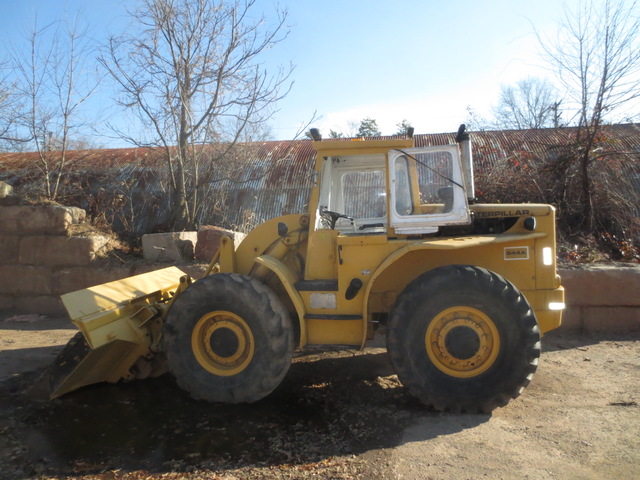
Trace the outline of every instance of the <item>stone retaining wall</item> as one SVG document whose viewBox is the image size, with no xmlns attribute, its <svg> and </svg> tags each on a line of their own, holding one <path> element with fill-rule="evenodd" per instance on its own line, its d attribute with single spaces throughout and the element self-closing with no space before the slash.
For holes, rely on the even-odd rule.
<svg viewBox="0 0 640 480">
<path fill-rule="evenodd" d="M 165 267 L 159 264 L 116 265 L 97 259 L 109 240 L 104 236 L 71 236 L 72 225 L 84 222 L 84 210 L 55 206 L 0 206 L 0 310 L 22 313 L 34 313 L 50 315 L 67 315 L 59 298 L 61 294 Z M 640 330 L 640 266 L 617 267 L 609 266 L 595 266 L 581 269 L 561 269 L 562 282 L 566 290 L 567 309 L 564 314 L 563 328 L 593 331 L 625 331 Z M 206 266 L 198 264 L 178 265 L 195 278 L 200 278 Z"/>
<path fill-rule="evenodd" d="M 99 258 L 102 250 L 107 246 L 109 239 L 101 235 L 71 236 L 72 227 L 85 221 L 85 213 L 82 209 L 52 206 L 0 206 L 0 309 L 20 313 L 35 313 L 49 315 L 67 315 L 59 295 L 73 291 L 162 268 L 167 265 L 147 264 L 130 265 L 126 264 L 116 265 Z M 196 278 L 202 275 L 205 266 L 192 264 L 180 267 Z"/>
<path fill-rule="evenodd" d="M 563 316 L 563 328 L 591 331 L 640 331 L 640 265 L 621 266 L 595 265 L 587 268 L 571 269 L 561 269 L 560 273 L 563 285 L 566 291 L 565 300 L 567 307 Z"/>
<path fill-rule="evenodd" d="M 67 269 L 89 268 L 98 250 L 107 243 L 106 237 L 71 237 L 68 232 L 71 226 L 84 221 L 84 210 L 53 206 L 20 206 L 0 207 L 0 309 L 12 309 L 20 312 L 59 313 L 61 305 L 56 296 L 69 285 Z"/>
</svg>

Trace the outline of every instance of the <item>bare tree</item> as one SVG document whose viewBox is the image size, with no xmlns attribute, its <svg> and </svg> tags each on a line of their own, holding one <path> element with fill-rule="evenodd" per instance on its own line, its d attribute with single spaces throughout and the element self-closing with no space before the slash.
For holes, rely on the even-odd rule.
<svg viewBox="0 0 640 480">
<path fill-rule="evenodd" d="M 341 126 L 344 128 L 334 130 L 334 129 L 330 127 L 328 137 L 331 138 L 356 138 L 362 122 L 360 122 L 353 120 L 348 120 Z M 311 134 L 307 134 L 307 138 L 311 138 Z"/>
<path fill-rule="evenodd" d="M 4 63 L 0 65 L 0 72 L 4 72 L 0 77 L 0 145 L 11 150 L 15 143 L 21 140 L 16 131 L 19 118 L 19 100 L 16 94 L 15 88 L 15 83 L 8 77 L 10 76 L 3 71 L 10 68 Z"/>
<path fill-rule="evenodd" d="M 464 122 L 468 129 L 472 131 L 489 131 L 495 129 L 495 122 L 486 118 L 470 105 L 469 104 L 466 108 L 467 115 L 466 116 Z"/>
<path fill-rule="evenodd" d="M 600 149 L 596 146 L 604 122 L 614 120 L 622 107 L 637 99 L 640 95 L 640 16 L 637 1 L 611 0 L 592 0 L 585 3 L 580 3 L 575 11 L 566 10 L 556 38 L 552 39 L 540 38 L 541 45 L 550 65 L 556 72 L 559 84 L 565 88 L 565 107 L 574 109 L 578 131 L 573 148 L 574 153 L 563 167 L 566 173 L 574 159 L 577 163 L 582 185 L 581 191 L 585 231 L 593 233 L 595 225 L 593 204 L 594 192 L 590 171 L 593 164 L 601 159 Z"/>
<path fill-rule="evenodd" d="M 42 28 L 34 27 L 28 36 L 28 51 L 14 51 L 11 61 L 16 77 L 16 96 L 22 108 L 21 121 L 13 141 L 25 143 L 38 154 L 38 167 L 44 181 L 44 195 L 51 200 L 57 199 L 65 172 L 68 150 L 74 145 L 73 139 L 85 126 L 80 114 L 80 108 L 98 87 L 99 79 L 87 70 L 91 56 L 91 42 L 85 31 L 79 29 L 76 17 L 75 23 L 66 24 L 64 30 L 60 30 L 56 24 L 50 24 Z"/>
<path fill-rule="evenodd" d="M 288 92 L 287 80 L 291 70 L 279 69 L 276 74 L 269 74 L 260 63 L 263 54 L 286 37 L 286 11 L 276 10 L 277 18 L 269 29 L 265 16 L 253 17 L 255 0 L 143 0 L 141 8 L 130 14 L 139 29 L 111 39 L 100 60 L 121 90 L 119 104 L 134 114 L 147 134 L 145 139 L 120 130 L 119 134 L 133 145 L 162 147 L 167 163 L 173 217 L 170 225 L 177 230 L 194 227 L 199 201 L 197 197 L 201 162 L 211 143 L 225 144 L 226 148 L 216 150 L 216 158 L 206 160 L 214 163 L 232 149 L 249 131 L 271 117 L 274 104 Z"/>
<path fill-rule="evenodd" d="M 534 129 L 554 126 L 559 127 L 559 102 L 554 100 L 554 93 L 552 85 L 546 80 L 532 77 L 518 81 L 515 85 L 502 85 L 499 104 L 494 110 L 497 125 L 498 129 Z"/>
</svg>

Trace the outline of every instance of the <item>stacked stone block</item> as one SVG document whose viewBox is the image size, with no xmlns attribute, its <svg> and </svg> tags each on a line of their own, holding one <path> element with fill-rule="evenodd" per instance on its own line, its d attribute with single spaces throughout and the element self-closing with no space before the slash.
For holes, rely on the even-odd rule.
<svg viewBox="0 0 640 480">
<path fill-rule="evenodd" d="M 72 236 L 73 225 L 84 223 L 85 211 L 76 207 L 46 206 L 0 206 L 0 310 L 15 313 L 30 313 L 54 316 L 67 316 L 59 295 L 158 269 L 167 265 L 149 264 L 113 264 L 98 258 L 103 251 L 108 248 L 108 238 L 101 235 Z M 195 264 L 178 265 L 193 278 L 200 278 L 207 266 Z"/>
<path fill-rule="evenodd" d="M 195 251 L 195 259 L 202 262 L 210 262 L 217 251 L 220 245 L 221 238 L 224 236 L 231 238 L 234 244 L 236 250 L 246 235 L 243 233 L 229 230 L 214 226 L 202 226 L 197 233 L 197 241 Z"/>
<path fill-rule="evenodd" d="M 68 281 L 69 276 L 76 274 L 91 278 L 86 281 L 100 280 L 103 276 L 89 265 L 95 260 L 97 253 L 106 246 L 108 239 L 103 236 L 71 236 L 69 231 L 72 225 L 82 223 L 85 219 L 85 212 L 79 208 L 55 206 L 0 206 L 0 309 L 29 313 L 60 314 L 64 312 L 59 296 L 76 283 Z"/>
<path fill-rule="evenodd" d="M 567 308 L 563 317 L 563 328 L 576 329 L 587 331 L 640 331 L 640 266 L 630 264 L 625 266 L 601 265 L 596 265 L 578 269 L 564 269 L 560 271 L 563 285 L 566 291 L 566 299 Z"/>
<path fill-rule="evenodd" d="M 194 252 L 198 234 L 194 230 L 193 232 L 175 232 L 148 234 L 142 236 L 142 242 L 144 260 L 155 263 L 180 263 L 186 261 L 192 261 L 194 257 Z"/>
</svg>

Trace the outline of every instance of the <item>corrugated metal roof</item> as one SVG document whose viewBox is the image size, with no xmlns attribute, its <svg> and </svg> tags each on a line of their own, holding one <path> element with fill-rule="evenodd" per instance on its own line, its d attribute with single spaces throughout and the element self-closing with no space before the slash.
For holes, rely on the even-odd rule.
<svg viewBox="0 0 640 480">
<path fill-rule="evenodd" d="M 509 130 L 471 132 L 476 155 L 481 157 L 487 155 L 492 158 L 505 158 L 517 151 L 527 151 L 536 156 L 542 157 L 550 150 L 569 143 L 575 135 L 576 128 L 553 129 Z M 163 161 L 164 150 L 158 148 L 120 148 L 67 151 L 67 166 L 75 168 L 109 168 L 134 163 L 144 166 L 156 166 Z M 302 158 L 307 160 L 315 154 L 309 139 L 288 141 L 268 141 L 250 144 L 253 159 L 257 165 L 274 158 L 291 157 L 296 161 Z M 640 123 L 612 125 L 603 127 L 604 136 L 610 141 L 615 143 L 617 149 L 640 154 Z M 26 168 L 40 160 L 36 152 L 0 153 L 0 172 L 4 172 Z M 439 134 L 419 134 L 414 137 L 416 147 L 451 144 L 455 143 L 455 133 L 443 133 Z M 277 177 L 281 174 L 293 175 L 289 168 L 277 170 Z M 222 147 L 211 147 L 211 156 L 215 156 Z M 375 137 L 385 139 L 401 138 L 396 136 Z M 54 156 L 59 152 L 53 151 L 46 154 Z M 331 141 L 334 139 L 325 139 L 322 141 Z"/>
<path fill-rule="evenodd" d="M 315 153 L 311 140 L 271 141 L 240 145 L 223 158 L 217 160 L 225 145 L 203 149 L 197 178 L 189 178 L 190 182 L 198 184 L 197 195 L 202 201 L 196 216 L 199 223 L 242 229 L 282 214 L 304 212 L 309 199 Z M 165 229 L 168 224 L 168 195 L 166 190 L 167 166 L 161 149 L 142 148 L 67 151 L 67 174 L 62 198 L 87 210 L 91 216 L 102 215 L 120 231 L 127 231 L 135 235 Z M 567 145 L 575 134 L 575 128 L 471 132 L 476 169 L 490 169 L 498 163 L 524 155 L 544 160 L 552 157 L 562 145 Z M 0 178 L 22 190 L 33 190 L 40 177 L 37 153 L 0 153 Z M 633 154 L 624 165 L 625 174 L 640 175 L 640 124 L 605 126 L 604 135 L 605 144 L 616 150 Z M 455 144 L 455 133 L 414 135 L 416 146 Z"/>
</svg>

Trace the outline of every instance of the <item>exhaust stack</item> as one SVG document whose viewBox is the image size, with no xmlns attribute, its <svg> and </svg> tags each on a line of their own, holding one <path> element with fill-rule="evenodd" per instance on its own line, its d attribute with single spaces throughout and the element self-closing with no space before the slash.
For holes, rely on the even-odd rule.
<svg viewBox="0 0 640 480">
<path fill-rule="evenodd" d="M 456 136 L 456 141 L 459 145 L 461 153 L 462 167 L 464 182 L 468 200 L 471 204 L 475 199 L 473 160 L 472 148 L 469 134 L 466 130 L 466 125 L 461 123 Z"/>
</svg>

